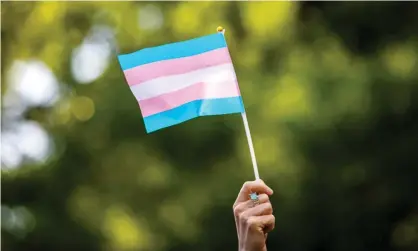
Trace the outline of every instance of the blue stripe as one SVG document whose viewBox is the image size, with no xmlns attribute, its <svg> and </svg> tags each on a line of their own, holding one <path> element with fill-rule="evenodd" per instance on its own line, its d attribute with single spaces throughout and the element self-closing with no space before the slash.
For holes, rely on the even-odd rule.
<svg viewBox="0 0 418 251">
<path fill-rule="evenodd" d="M 161 46 L 142 49 L 133 53 L 127 54 L 118 55 L 118 59 L 121 66 L 122 70 L 126 70 L 134 67 L 159 61 L 191 56 L 217 49 L 222 48 L 227 46 L 224 36 L 219 33 L 209 35 L 185 41 L 167 44 Z"/>
<path fill-rule="evenodd" d="M 172 126 L 189 120 L 200 116 L 221 115 L 225 114 L 240 113 L 244 112 L 244 108 L 242 99 L 239 95 L 239 97 L 227 98 L 211 99 L 199 100 L 190 102 L 176 108 L 166 111 L 149 116 L 145 117 L 144 120 L 145 126 L 148 133 L 164 128 Z"/>
</svg>

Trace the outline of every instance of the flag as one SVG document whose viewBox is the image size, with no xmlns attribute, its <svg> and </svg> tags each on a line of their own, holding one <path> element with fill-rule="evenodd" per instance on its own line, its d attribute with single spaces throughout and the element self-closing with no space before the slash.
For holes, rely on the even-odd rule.
<svg viewBox="0 0 418 251">
<path fill-rule="evenodd" d="M 164 128 L 175 125 L 200 116 L 220 115 L 245 112 L 234 69 L 224 36 L 220 33 L 209 35 L 185 41 L 144 49 L 128 54 L 119 55 L 118 59 L 126 80 L 139 104 L 144 120 L 145 128 L 148 133 Z"/>
</svg>

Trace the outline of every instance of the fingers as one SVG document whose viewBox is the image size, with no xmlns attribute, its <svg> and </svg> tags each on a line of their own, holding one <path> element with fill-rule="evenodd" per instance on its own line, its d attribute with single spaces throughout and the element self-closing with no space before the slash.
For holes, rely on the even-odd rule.
<svg viewBox="0 0 418 251">
<path fill-rule="evenodd" d="M 268 195 L 272 195 L 273 194 L 273 190 L 266 185 L 262 180 L 255 180 L 257 181 L 245 182 L 244 184 L 240 191 L 238 196 L 234 204 L 235 205 L 241 202 L 247 201 L 248 199 L 248 195 L 253 192 L 260 193 L 258 194 L 264 193 Z"/>
<path fill-rule="evenodd" d="M 267 186 L 262 180 L 255 180 L 257 181 L 246 182 L 241 189 L 233 207 L 237 226 L 237 229 L 246 229 L 252 231 L 256 231 L 260 233 L 266 238 L 266 234 L 274 229 L 275 225 L 275 217 L 271 214 L 273 213 L 273 209 L 268 196 L 273 194 L 272 189 Z M 254 206 L 254 201 L 249 199 L 249 193 L 258 193 L 258 200 L 260 204 Z"/>
<path fill-rule="evenodd" d="M 254 216 L 250 217 L 247 221 L 248 226 L 251 230 L 258 231 L 262 231 L 265 233 L 267 233 L 273 230 L 275 226 L 275 219 L 274 215 L 264 215 L 260 216 Z"/>
<path fill-rule="evenodd" d="M 248 202 L 252 202 L 253 201 L 248 201 L 238 204 L 234 209 L 234 214 L 236 218 L 237 223 L 246 225 L 249 220 L 253 217 L 257 216 L 270 215 L 273 213 L 273 209 L 268 197 L 266 194 L 261 194 L 259 197 L 260 203 L 262 200 L 262 203 L 258 205 L 248 204 Z"/>
<path fill-rule="evenodd" d="M 242 213 L 241 217 L 245 218 L 249 218 L 253 216 L 257 216 L 268 215 L 273 213 L 273 211 L 271 203 L 264 203 L 248 209 Z"/>
<path fill-rule="evenodd" d="M 235 216 L 238 216 L 246 210 L 254 207 L 254 202 L 251 200 L 247 200 L 247 201 L 234 205 L 234 212 Z M 261 195 L 258 195 L 260 205 L 261 204 L 262 204 L 270 201 L 268 195 L 264 194 L 259 194 Z"/>
</svg>

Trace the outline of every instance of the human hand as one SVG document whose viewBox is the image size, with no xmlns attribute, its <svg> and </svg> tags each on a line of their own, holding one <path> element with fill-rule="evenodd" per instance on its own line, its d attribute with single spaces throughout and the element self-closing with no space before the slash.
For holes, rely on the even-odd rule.
<svg viewBox="0 0 418 251">
<path fill-rule="evenodd" d="M 267 233 L 274 229 L 275 223 L 275 218 L 272 214 L 273 211 L 272 206 L 269 200 L 269 196 L 273 194 L 273 190 L 266 185 L 262 180 L 255 180 L 257 181 L 245 182 L 233 206 L 234 213 L 239 243 L 239 251 L 267 251 L 266 245 Z M 258 202 L 251 200 L 249 195 L 252 193 L 258 193 Z"/>
</svg>

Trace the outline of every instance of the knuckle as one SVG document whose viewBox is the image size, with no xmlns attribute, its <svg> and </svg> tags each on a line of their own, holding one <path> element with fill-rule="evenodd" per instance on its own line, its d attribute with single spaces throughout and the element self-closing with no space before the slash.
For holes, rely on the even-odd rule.
<svg viewBox="0 0 418 251">
<path fill-rule="evenodd" d="M 272 213 L 273 211 L 273 209 L 271 203 L 266 203 L 265 202 L 266 206 L 265 205 L 266 209 L 264 209 L 268 212 L 266 213 Z"/>
<path fill-rule="evenodd" d="M 243 185 L 244 190 L 245 189 L 249 189 L 251 186 L 251 182 L 250 181 L 246 181 Z"/>
<path fill-rule="evenodd" d="M 239 216 L 240 215 L 240 211 L 238 207 L 233 207 L 233 210 L 234 216 Z"/>
<path fill-rule="evenodd" d="M 254 217 L 250 217 L 246 219 L 246 222 L 247 226 L 251 226 L 249 227 L 256 225 L 257 223 Z"/>
<path fill-rule="evenodd" d="M 259 196 L 259 200 L 264 203 L 264 202 L 268 202 L 269 200 L 269 198 L 267 194 L 260 194 Z"/>
<path fill-rule="evenodd" d="M 238 217 L 240 221 L 246 224 L 246 222 L 247 224 L 249 219 L 248 215 L 243 212 L 242 212 L 238 214 Z"/>
</svg>

